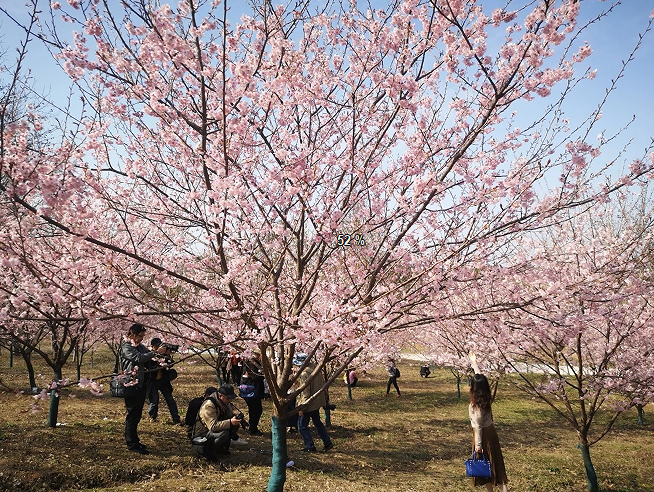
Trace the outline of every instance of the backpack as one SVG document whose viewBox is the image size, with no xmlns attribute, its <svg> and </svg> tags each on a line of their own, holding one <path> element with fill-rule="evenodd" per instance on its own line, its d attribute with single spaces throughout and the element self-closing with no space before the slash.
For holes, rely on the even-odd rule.
<svg viewBox="0 0 654 492">
<path fill-rule="evenodd" d="M 204 397 L 199 397 L 192 399 L 189 403 L 185 417 L 185 424 L 188 426 L 193 426 L 197 419 L 201 405 L 204 400 Z"/>
<path fill-rule="evenodd" d="M 185 422 L 188 426 L 187 434 L 191 443 L 191 448 L 194 455 L 199 456 L 207 456 L 211 449 L 212 441 L 206 438 L 206 435 L 202 434 L 194 437 L 195 425 L 200 419 L 199 411 L 204 401 L 209 400 L 218 408 L 218 402 L 212 397 L 203 398 L 202 396 L 191 400 L 185 418 Z"/>
<path fill-rule="evenodd" d="M 398 378 L 399 378 L 401 374 L 400 375 L 400 371 L 396 366 L 395 371 L 395 377 Z"/>
</svg>

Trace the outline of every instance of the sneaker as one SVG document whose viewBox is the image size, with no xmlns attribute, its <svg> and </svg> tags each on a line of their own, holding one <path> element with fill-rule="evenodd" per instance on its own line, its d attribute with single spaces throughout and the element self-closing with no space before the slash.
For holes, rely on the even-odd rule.
<svg viewBox="0 0 654 492">
<path fill-rule="evenodd" d="M 324 452 L 331 450 L 333 447 L 333 443 L 331 442 L 324 446 L 323 451 Z"/>
<path fill-rule="evenodd" d="M 247 447 L 249 443 L 240 437 L 239 436 L 236 440 L 232 440 L 231 443 L 232 446 L 239 447 Z"/>
<path fill-rule="evenodd" d="M 312 453 L 317 451 L 318 450 L 314 447 L 310 448 L 303 448 L 301 451 L 303 452 Z"/>
</svg>

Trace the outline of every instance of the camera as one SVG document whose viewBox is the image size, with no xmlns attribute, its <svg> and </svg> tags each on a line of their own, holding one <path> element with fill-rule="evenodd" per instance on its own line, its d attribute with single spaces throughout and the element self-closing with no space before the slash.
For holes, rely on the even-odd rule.
<svg viewBox="0 0 654 492">
<path fill-rule="evenodd" d="M 328 404 L 323 407 L 327 410 L 328 408 L 331 412 L 332 411 L 336 409 L 336 405 L 334 404 Z"/>
<path fill-rule="evenodd" d="M 246 429 L 250 426 L 248 422 L 245 418 L 243 413 L 242 412 L 235 416 L 235 417 L 240 420 L 240 424 L 243 429 Z"/>
<path fill-rule="evenodd" d="M 167 349 L 174 353 L 179 351 L 179 345 L 175 344 L 167 343 L 169 342 L 165 342 L 161 344 Z"/>
</svg>

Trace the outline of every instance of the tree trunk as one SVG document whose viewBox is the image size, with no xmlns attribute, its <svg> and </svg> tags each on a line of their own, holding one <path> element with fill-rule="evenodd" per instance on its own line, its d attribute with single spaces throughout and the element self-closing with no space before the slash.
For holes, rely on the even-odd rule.
<svg viewBox="0 0 654 492">
<path fill-rule="evenodd" d="M 31 361 L 31 351 L 27 350 L 21 350 L 20 353 L 25 363 L 28 374 L 29 381 L 29 385 L 32 390 L 37 387 L 35 377 L 35 373 L 33 365 Z"/>
<path fill-rule="evenodd" d="M 74 357 L 76 368 L 76 373 L 78 382 L 81 378 L 81 368 L 85 354 L 84 349 L 80 349 L 78 345 L 76 345 L 75 348 L 75 357 Z"/>
<path fill-rule="evenodd" d="M 345 373 L 346 375 L 346 381 L 348 393 L 348 400 L 351 401 L 352 401 L 352 391 L 350 379 L 349 374 L 350 374 L 350 370 L 348 369 L 347 368 Z"/>
<path fill-rule="evenodd" d="M 456 377 L 457 387 L 457 399 L 461 400 L 461 377 L 459 376 Z"/>
<path fill-rule="evenodd" d="M 59 396 L 56 389 L 53 389 L 50 394 L 50 405 L 48 417 L 47 422 L 47 426 L 55 428 L 57 424 L 59 404 Z M 61 369 L 56 369 L 55 371 L 54 380 L 57 381 L 62 379 Z"/>
<path fill-rule="evenodd" d="M 267 489 L 267 492 L 282 492 L 283 490 L 286 477 L 286 466 L 288 461 L 287 448 L 287 436 L 286 432 L 287 418 L 279 418 L 273 415 L 272 418 L 272 467 Z"/>
<path fill-rule="evenodd" d="M 37 388 L 37 384 L 35 378 L 35 373 L 33 365 L 31 362 L 31 356 L 27 355 L 26 354 L 25 361 L 27 368 L 29 380 L 30 388 L 35 389 L 33 388 Z"/>
<path fill-rule="evenodd" d="M 644 415 L 644 406 L 642 405 L 637 405 L 638 419 L 638 423 L 639 425 L 643 425 L 645 424 Z"/>
<path fill-rule="evenodd" d="M 587 445 L 578 444 L 577 446 L 581 451 L 583 459 L 587 477 L 587 488 L 589 492 L 599 492 L 598 482 L 596 473 L 593 466 L 590 455 L 590 446 L 586 444 Z"/>
</svg>

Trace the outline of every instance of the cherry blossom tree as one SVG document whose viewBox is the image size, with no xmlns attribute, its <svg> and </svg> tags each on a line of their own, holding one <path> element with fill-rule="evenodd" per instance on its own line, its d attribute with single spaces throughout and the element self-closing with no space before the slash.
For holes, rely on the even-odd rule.
<svg viewBox="0 0 654 492">
<path fill-rule="evenodd" d="M 47 121 L 21 122 L 3 127 L 1 172 L 3 193 L 17 206 L 71 238 L 120 280 L 99 289 L 106 310 L 128 298 L 179 321 L 186 339 L 214 339 L 248 350 L 258 345 L 274 408 L 272 491 L 283 490 L 287 457 L 285 432 L 288 404 L 305 386 L 297 385 L 291 362 L 297 350 L 305 351 L 317 364 L 306 385 L 329 364 L 335 368 L 320 392 L 366 347 L 385 347 L 384 338 L 428 324 L 449 310 L 460 291 L 476 281 L 478 269 L 505 250 L 514 235 L 554 224 L 560 211 L 599 200 L 650 171 L 652 162 L 637 161 L 624 177 L 590 169 L 605 145 L 586 141 L 599 118 L 592 117 L 572 127 L 563 115 L 566 101 L 594 73 L 581 65 L 592 50 L 577 42 L 580 1 L 509 2 L 504 8 L 490 9 L 474 2 L 398 0 L 378 9 L 358 10 L 354 3 L 297 1 L 278 7 L 267 1 L 253 1 L 238 21 L 230 10 L 243 4 L 184 0 L 175 5 L 125 0 L 120 6 L 97 0 L 53 2 L 38 37 L 50 46 L 84 102 L 73 129 L 67 128 L 60 141 L 34 154 L 25 143 L 31 129 Z M 528 116 L 534 100 L 547 97 L 559 86 L 561 96 L 523 125 L 516 120 Z"/>
<path fill-rule="evenodd" d="M 97 283 L 94 279 L 94 268 L 89 269 L 84 255 L 67 247 L 67 238 L 54 236 L 30 224 L 34 218 L 28 215 L 14 216 L 15 221 L 5 221 L 0 228 L 1 247 L 0 252 L 0 262 L 3 268 L 3 275 L 0 281 L 0 311 L 2 319 L 0 326 L 3 336 L 10 338 L 14 346 L 18 347 L 28 366 L 31 387 L 36 386 L 31 367 L 31 355 L 38 355 L 52 368 L 55 382 L 63 379 L 62 370 L 82 341 L 91 335 L 89 328 L 94 317 L 84 312 L 87 307 L 92 308 L 100 299 L 95 288 Z M 55 427 L 58 411 L 59 396 L 54 390 L 51 395 L 51 402 L 48 425 Z M 43 234 L 39 237 L 36 233 L 39 229 Z"/>
<path fill-rule="evenodd" d="M 576 431 L 588 479 L 588 491 L 599 491 L 597 477 L 590 455 L 590 448 L 609 432 L 622 412 L 651 399 L 653 393 L 654 317 L 650 276 L 651 267 L 644 262 L 643 247 L 652 247 L 652 220 L 642 221 L 636 228 L 627 215 L 615 220 L 615 205 L 596 207 L 551 229 L 541 236 L 531 236 L 520 242 L 522 262 L 494 268 L 499 272 L 480 275 L 474 295 L 469 291 L 459 301 L 468 307 L 467 326 L 463 331 L 458 325 L 449 330 L 450 338 L 465 340 L 467 349 L 484 354 L 485 371 L 497 373 L 499 367 L 519 374 L 522 388 L 550 406 Z"/>
</svg>

